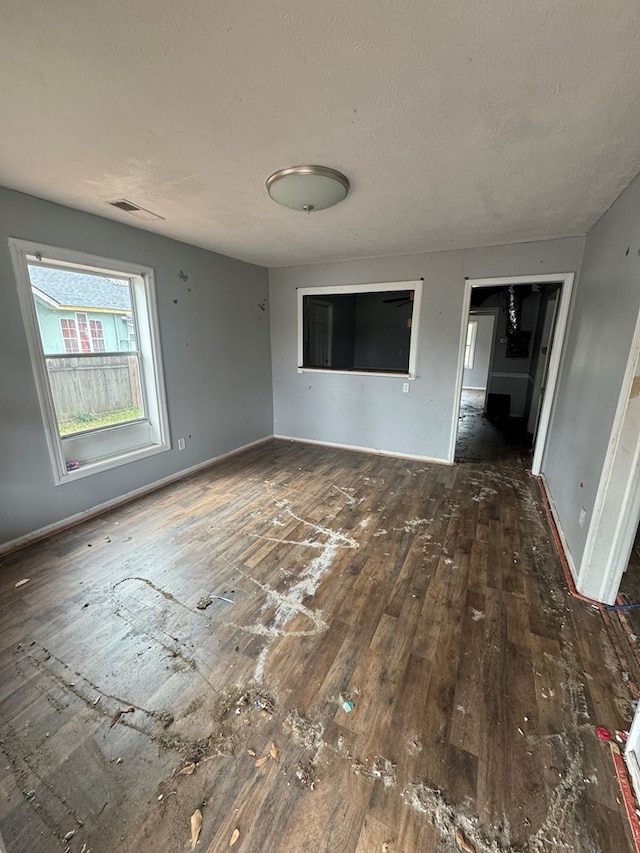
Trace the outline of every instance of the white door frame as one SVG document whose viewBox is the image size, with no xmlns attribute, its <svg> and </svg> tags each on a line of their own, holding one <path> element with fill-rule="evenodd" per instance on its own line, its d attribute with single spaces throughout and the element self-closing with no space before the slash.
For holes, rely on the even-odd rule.
<svg viewBox="0 0 640 853">
<path fill-rule="evenodd" d="M 532 474 L 539 475 L 555 396 L 560 363 L 568 317 L 575 274 L 571 272 L 566 273 L 522 276 L 506 276 L 494 278 L 466 279 L 463 298 L 458 366 L 448 461 L 454 463 L 458 428 L 464 366 L 464 350 L 466 330 L 471 303 L 471 296 L 473 288 L 529 284 L 561 283 L 560 299 L 553 339 L 545 392 L 541 410 L 532 464 Z"/>
<path fill-rule="evenodd" d="M 577 581 L 578 590 L 590 598 L 610 604 L 615 602 L 622 576 L 628 565 L 640 517 L 640 314 L 637 320 L 614 419 L 612 430 L 593 510 Z"/>
</svg>

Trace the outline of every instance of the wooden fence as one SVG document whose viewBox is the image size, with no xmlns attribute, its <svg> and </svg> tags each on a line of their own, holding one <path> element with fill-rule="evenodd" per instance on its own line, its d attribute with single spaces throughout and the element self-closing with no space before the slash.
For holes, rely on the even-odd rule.
<svg viewBox="0 0 640 853">
<path fill-rule="evenodd" d="M 138 359 L 136 355 L 120 355 L 114 356 L 84 358 L 46 359 L 58 418 L 62 420 L 71 419 L 79 415 L 89 414 L 100 415 L 140 406 L 140 389 Z"/>
</svg>

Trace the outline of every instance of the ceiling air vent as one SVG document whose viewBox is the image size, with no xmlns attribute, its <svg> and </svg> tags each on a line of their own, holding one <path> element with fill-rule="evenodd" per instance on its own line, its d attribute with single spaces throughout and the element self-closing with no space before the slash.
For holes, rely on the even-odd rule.
<svg viewBox="0 0 640 853">
<path fill-rule="evenodd" d="M 165 218 L 150 211 L 126 199 L 123 198 L 108 202 L 109 204 L 125 212 L 144 220 L 162 220 Z"/>
</svg>

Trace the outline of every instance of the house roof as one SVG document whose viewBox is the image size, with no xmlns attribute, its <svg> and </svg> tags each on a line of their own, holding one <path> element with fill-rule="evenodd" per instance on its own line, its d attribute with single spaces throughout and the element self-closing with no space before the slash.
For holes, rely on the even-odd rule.
<svg viewBox="0 0 640 853">
<path fill-rule="evenodd" d="M 640 3 L 636 0 L 537 2 L 446 0 L 295 0 L 177 3 L 173 0 L 115 0 L 81 4 L 75 0 L 3 0 L 0 33 L 0 80 L 0 115 L 10 117 L 11 132 L 0 133 L 0 184 L 249 261 L 273 267 L 504 244 L 585 234 L 640 170 Z M 307 163 L 330 166 L 346 174 L 352 187 L 345 201 L 333 208 L 303 215 L 273 203 L 265 188 L 266 177 L 280 168 Z M 146 221 L 109 204 L 122 197 L 164 218 Z"/>
<path fill-rule="evenodd" d="M 49 302 L 54 304 L 57 308 L 82 307 L 88 310 L 92 308 L 117 312 L 131 311 L 130 293 L 128 287 L 109 278 L 30 264 L 29 270 L 32 286 Z"/>
</svg>

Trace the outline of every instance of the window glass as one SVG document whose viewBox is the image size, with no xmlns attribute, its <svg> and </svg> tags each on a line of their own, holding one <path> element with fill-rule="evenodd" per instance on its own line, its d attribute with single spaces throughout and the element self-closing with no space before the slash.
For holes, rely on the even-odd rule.
<svg viewBox="0 0 640 853">
<path fill-rule="evenodd" d="M 135 322 L 130 280 L 107 277 L 45 264 L 27 263 L 42 348 L 44 352 L 60 437 L 134 421 L 145 417 L 140 377 L 139 355 L 135 348 Z"/>
<path fill-rule="evenodd" d="M 465 352 L 464 365 L 465 369 L 472 369 L 474 362 L 476 335 L 478 322 L 475 320 L 468 323 L 465 345 Z"/>
<path fill-rule="evenodd" d="M 408 373 L 414 302 L 414 290 L 333 293 L 303 295 L 303 367 L 353 371 Z"/>
</svg>

